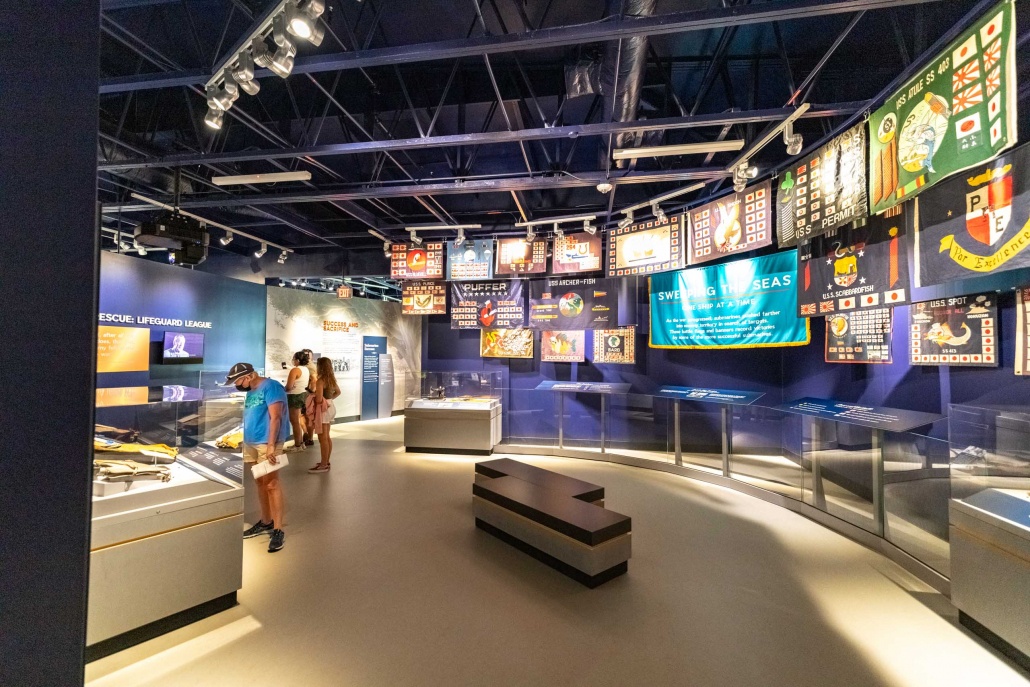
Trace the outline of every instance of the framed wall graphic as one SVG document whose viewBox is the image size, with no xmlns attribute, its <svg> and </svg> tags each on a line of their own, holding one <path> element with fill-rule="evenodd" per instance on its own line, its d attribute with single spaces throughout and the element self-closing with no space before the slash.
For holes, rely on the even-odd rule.
<svg viewBox="0 0 1030 687">
<path fill-rule="evenodd" d="M 150 328 L 98 325 L 97 330 L 97 373 L 118 372 L 134 372 L 149 371 L 150 361 Z"/>
<path fill-rule="evenodd" d="M 690 242 L 688 264 L 695 265 L 721 258 L 731 254 L 771 245 L 773 236 L 771 183 L 767 181 L 691 210 L 687 213 L 690 225 Z"/>
<path fill-rule="evenodd" d="M 891 353 L 893 309 L 880 307 L 839 313 L 826 317 L 825 358 L 826 363 L 892 363 Z"/>
<path fill-rule="evenodd" d="M 801 317 L 821 316 L 860 309 L 899 305 L 908 302 L 911 290 L 907 252 L 908 238 L 912 233 L 914 207 L 912 202 L 894 207 L 878 216 L 869 217 L 865 225 L 858 228 L 842 227 L 798 245 L 798 312 Z"/>
<path fill-rule="evenodd" d="M 530 281 L 530 298 L 529 327 L 536 329 L 552 330 L 609 329 L 618 323 L 619 304 L 616 280 L 592 278 L 544 279 Z"/>
<path fill-rule="evenodd" d="M 593 363 L 598 364 L 635 364 L 635 327 L 625 327 L 620 329 L 602 330 L 594 330 L 593 335 Z"/>
<path fill-rule="evenodd" d="M 391 278 L 403 280 L 412 279 L 444 279 L 444 244 L 440 242 L 427 242 L 420 246 L 404 243 L 396 243 L 391 245 Z"/>
<path fill-rule="evenodd" d="M 522 280 L 499 280 L 479 282 L 451 282 L 451 329 L 475 329 L 490 328 L 515 329 L 525 325 L 525 297 Z"/>
<path fill-rule="evenodd" d="M 705 267 L 653 275 L 650 279 L 650 347 L 657 348 L 745 348 L 806 345 L 811 339 L 808 319 L 796 317 L 796 251 L 785 251 L 766 256 Z"/>
<path fill-rule="evenodd" d="M 616 227 L 609 232 L 609 240 L 607 266 L 607 277 L 619 277 L 680 269 L 685 266 L 685 235 L 684 226 L 685 220 L 683 215 L 675 215 L 660 223 L 655 220 L 633 224 L 623 228 Z"/>
<path fill-rule="evenodd" d="M 779 247 L 789 247 L 815 236 L 831 231 L 868 215 L 866 164 L 866 125 L 862 122 L 842 134 L 784 172 L 778 181 L 777 204 L 777 242 Z"/>
<path fill-rule="evenodd" d="M 969 170 L 961 176 L 945 181 L 918 198 L 918 222 L 915 233 L 915 266 L 916 286 L 929 286 L 1030 266 L 1030 147 L 1022 146 L 991 161 Z"/>
<path fill-rule="evenodd" d="M 1016 305 L 1017 313 L 1017 329 L 1015 357 L 1015 375 L 1030 375 L 1030 286 L 1018 288 Z"/>
<path fill-rule="evenodd" d="M 483 329 L 480 333 L 480 356 L 486 358 L 517 358 L 532 359 L 534 350 L 534 332 L 529 329 Z"/>
<path fill-rule="evenodd" d="M 912 365 L 931 365 L 998 367 L 997 329 L 998 317 L 996 294 L 986 293 L 912 304 L 910 311 L 910 361 Z"/>
<path fill-rule="evenodd" d="M 555 238 L 553 246 L 552 267 L 552 274 L 568 274 L 602 270 L 602 237 L 598 234 L 594 235 L 584 232 L 579 232 Z"/>
<path fill-rule="evenodd" d="M 581 330 L 569 331 L 552 331 L 544 330 L 541 335 L 541 349 L 540 358 L 542 362 L 585 362 L 585 331 Z"/>
<path fill-rule="evenodd" d="M 493 253 L 494 243 L 492 239 L 483 240 L 467 240 L 459 247 L 455 247 L 453 240 L 447 243 L 447 279 L 451 281 L 489 279 L 493 277 L 493 270 L 494 262 Z"/>
<path fill-rule="evenodd" d="M 870 118 L 869 176 L 870 213 L 876 214 L 925 190 L 952 174 L 982 164 L 1017 141 L 1017 98 L 1015 49 L 1015 13 L 1013 0 L 1002 0 L 926 65 L 925 69 L 899 88 Z"/>
<path fill-rule="evenodd" d="M 546 273 L 548 242 L 543 239 L 536 240 L 529 242 L 522 238 L 507 238 L 496 240 L 496 256 L 495 275 L 513 275 Z"/>
<path fill-rule="evenodd" d="M 447 315 L 447 282 L 435 281 L 414 281 L 402 283 L 402 295 L 401 314 L 414 316 L 435 315 Z"/>
</svg>

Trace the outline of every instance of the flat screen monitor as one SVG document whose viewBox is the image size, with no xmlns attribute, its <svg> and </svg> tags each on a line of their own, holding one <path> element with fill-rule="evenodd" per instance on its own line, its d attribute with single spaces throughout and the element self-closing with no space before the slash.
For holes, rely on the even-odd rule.
<svg viewBox="0 0 1030 687">
<path fill-rule="evenodd" d="M 202 363 L 204 358 L 204 334 L 196 333 L 174 332 L 165 332 L 162 348 L 162 360 L 164 364 L 193 364 Z"/>
</svg>

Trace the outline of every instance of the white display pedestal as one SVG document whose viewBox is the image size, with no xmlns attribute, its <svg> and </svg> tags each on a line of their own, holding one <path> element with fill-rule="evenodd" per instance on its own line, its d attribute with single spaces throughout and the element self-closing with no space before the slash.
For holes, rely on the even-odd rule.
<svg viewBox="0 0 1030 687">
<path fill-rule="evenodd" d="M 408 402 L 405 412 L 404 439 L 407 452 L 435 452 L 489 455 L 501 440 L 502 432 L 502 422 L 501 405 L 499 399 L 446 399 L 440 400 L 416 399 Z"/>
</svg>

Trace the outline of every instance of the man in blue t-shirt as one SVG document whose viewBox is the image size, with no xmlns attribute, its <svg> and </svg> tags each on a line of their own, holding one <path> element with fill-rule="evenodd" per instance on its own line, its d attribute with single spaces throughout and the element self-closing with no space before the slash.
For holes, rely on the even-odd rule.
<svg viewBox="0 0 1030 687">
<path fill-rule="evenodd" d="M 288 420 L 287 397 L 284 387 L 277 381 L 258 375 L 250 363 L 236 363 L 226 377 L 226 383 L 234 385 L 237 390 L 247 392 L 243 414 L 243 462 L 253 464 L 267 460 L 274 466 L 283 452 L 284 444 L 291 431 Z M 278 470 L 256 479 L 262 516 L 258 522 L 244 532 L 244 539 L 271 532 L 268 552 L 276 552 L 283 547 L 285 535 L 282 529 L 283 521 L 283 498 Z"/>
</svg>

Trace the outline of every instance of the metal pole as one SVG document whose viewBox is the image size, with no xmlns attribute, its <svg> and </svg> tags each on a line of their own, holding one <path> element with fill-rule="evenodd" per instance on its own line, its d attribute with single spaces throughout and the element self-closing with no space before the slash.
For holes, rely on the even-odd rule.
<svg viewBox="0 0 1030 687">
<path fill-rule="evenodd" d="M 872 435 L 872 498 L 873 513 L 875 524 L 875 533 L 879 536 L 884 537 L 886 533 L 886 519 L 884 497 L 884 475 L 883 446 L 884 438 L 882 429 L 874 429 Z"/>
<path fill-rule="evenodd" d="M 675 462 L 676 466 L 682 466 L 681 433 L 680 402 L 677 398 L 673 402 L 673 423 Z"/>
<path fill-rule="evenodd" d="M 564 414 L 564 392 L 560 391 L 558 393 L 558 448 L 564 448 L 564 432 L 563 428 Z"/>
<path fill-rule="evenodd" d="M 601 433 L 601 453 L 604 454 L 606 450 L 606 427 L 607 405 L 607 400 L 606 395 L 601 394 L 601 415 L 600 419 L 601 427 L 600 425 Z"/>
<path fill-rule="evenodd" d="M 722 441 L 722 467 L 724 476 L 730 477 L 730 463 L 729 459 L 730 449 L 730 415 L 729 411 L 730 409 L 728 405 L 721 405 L 720 409 L 721 417 Z"/>
<path fill-rule="evenodd" d="M 813 505 L 822 510 L 826 511 L 826 503 L 821 472 L 821 466 L 817 448 L 821 443 L 821 425 L 819 419 L 813 418 L 811 421 L 812 425 L 811 440 L 811 449 L 810 453 L 812 465 L 813 493 Z"/>
</svg>

